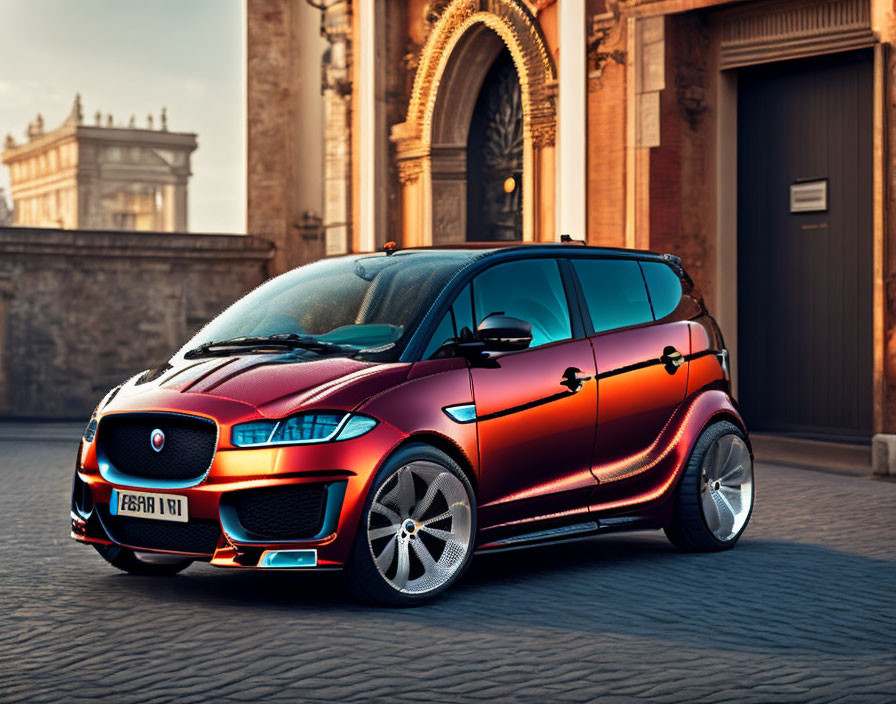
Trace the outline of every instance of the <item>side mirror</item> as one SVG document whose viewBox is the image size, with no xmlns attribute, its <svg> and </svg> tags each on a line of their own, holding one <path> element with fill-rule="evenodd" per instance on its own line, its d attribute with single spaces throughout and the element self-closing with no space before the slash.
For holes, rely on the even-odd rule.
<svg viewBox="0 0 896 704">
<path fill-rule="evenodd" d="M 514 351 L 528 348 L 532 340 L 531 324 L 520 319 L 509 316 L 499 315 L 492 315 L 485 318 L 479 325 L 477 329 L 477 336 L 483 345 L 483 351 Z"/>
</svg>

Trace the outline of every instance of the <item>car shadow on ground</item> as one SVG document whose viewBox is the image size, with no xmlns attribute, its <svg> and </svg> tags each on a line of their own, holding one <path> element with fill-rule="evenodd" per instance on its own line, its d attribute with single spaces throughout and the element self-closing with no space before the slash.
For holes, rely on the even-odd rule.
<svg viewBox="0 0 896 704">
<path fill-rule="evenodd" d="M 234 572 L 199 566 L 172 580 L 109 575 L 120 598 L 129 592 L 150 599 L 245 609 L 297 618 L 310 611 L 393 621 L 397 627 L 431 623 L 462 632 L 481 632 L 515 625 L 586 633 L 654 638 L 679 644 L 751 652 L 777 652 L 783 647 L 841 653 L 840 640 L 848 639 L 852 651 L 877 650 L 871 643 L 896 627 L 896 613 L 881 596 L 896 579 L 896 563 L 803 543 L 744 539 L 733 551 L 709 554 L 680 554 L 657 532 L 585 540 L 489 555 L 477 555 L 464 578 L 439 599 L 415 609 L 383 609 L 356 603 L 343 586 L 340 573 Z M 819 641 L 813 634 L 819 630 L 831 632 L 833 638 Z"/>
</svg>

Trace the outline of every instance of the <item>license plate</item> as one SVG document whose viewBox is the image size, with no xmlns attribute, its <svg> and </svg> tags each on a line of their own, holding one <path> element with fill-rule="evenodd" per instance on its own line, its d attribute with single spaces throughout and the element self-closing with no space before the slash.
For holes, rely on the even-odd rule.
<svg viewBox="0 0 896 704">
<path fill-rule="evenodd" d="M 131 516 L 151 519 L 182 522 L 188 522 L 188 502 L 186 496 L 178 495 L 141 492 L 124 491 L 113 489 L 110 499 L 110 514 L 114 515 Z"/>
</svg>

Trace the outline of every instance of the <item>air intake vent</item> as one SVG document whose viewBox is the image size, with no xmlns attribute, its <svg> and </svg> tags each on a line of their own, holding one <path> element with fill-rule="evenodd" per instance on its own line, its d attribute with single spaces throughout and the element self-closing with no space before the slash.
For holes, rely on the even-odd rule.
<svg viewBox="0 0 896 704">
<path fill-rule="evenodd" d="M 288 486 L 249 490 L 236 493 L 233 497 L 232 504 L 237 513 L 238 519 L 243 528 L 252 534 L 254 539 L 286 540 L 291 539 L 305 539 L 315 536 L 322 528 L 327 491 L 324 483 L 312 485 Z"/>
<path fill-rule="evenodd" d="M 178 523 L 132 517 L 114 516 L 109 515 L 105 507 L 99 509 L 103 524 L 113 541 L 130 547 L 197 554 L 210 556 L 214 553 L 220 536 L 220 530 L 218 521 L 193 520 L 188 523 Z"/>
</svg>

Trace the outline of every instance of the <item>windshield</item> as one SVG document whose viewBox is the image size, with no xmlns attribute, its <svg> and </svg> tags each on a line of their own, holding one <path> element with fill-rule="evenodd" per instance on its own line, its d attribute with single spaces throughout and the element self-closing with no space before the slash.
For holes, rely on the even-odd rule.
<svg viewBox="0 0 896 704">
<path fill-rule="evenodd" d="M 457 271 L 470 261 L 470 251 L 399 252 L 389 256 L 382 254 L 363 255 L 321 260 L 284 274 L 262 285 L 235 303 L 208 324 L 177 353 L 176 358 L 209 343 L 244 338 L 257 338 L 279 335 L 311 336 L 320 341 L 337 345 L 348 353 L 359 355 L 372 361 L 393 361 L 398 358 L 409 339 L 438 294 Z"/>
</svg>

